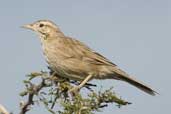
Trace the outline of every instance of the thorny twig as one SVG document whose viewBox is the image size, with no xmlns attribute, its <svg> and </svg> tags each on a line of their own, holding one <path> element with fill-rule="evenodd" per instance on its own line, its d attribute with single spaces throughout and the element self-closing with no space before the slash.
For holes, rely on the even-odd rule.
<svg viewBox="0 0 171 114">
<path fill-rule="evenodd" d="M 115 95 L 110 89 L 103 92 L 101 91 L 97 93 L 90 87 L 96 87 L 96 85 L 89 83 L 87 83 L 84 87 L 91 91 L 88 93 L 86 98 L 79 93 L 70 96 L 70 92 L 69 94 L 67 90 L 74 86 L 71 85 L 77 85 L 80 83 L 77 81 L 72 81 L 68 79 L 62 78 L 56 75 L 49 74 L 45 72 L 42 72 L 38 73 L 31 73 L 29 76 L 29 80 L 24 81 L 26 87 L 26 91 L 22 92 L 20 96 L 27 96 L 28 97 L 26 102 L 21 104 L 21 109 L 20 114 L 26 114 L 26 112 L 30 110 L 30 106 L 35 104 L 34 96 L 38 96 L 38 102 L 42 102 L 45 106 L 46 109 L 53 114 L 55 114 L 54 107 L 58 99 L 58 103 L 63 107 L 63 111 L 58 111 L 59 114 L 72 114 L 75 112 L 73 111 L 78 112 L 82 114 L 92 114 L 92 111 L 97 111 L 102 108 L 107 107 L 109 103 L 117 103 L 120 107 L 120 105 L 124 105 L 131 104 L 115 96 Z M 39 79 L 37 77 L 41 78 L 41 80 L 39 84 L 33 84 L 32 79 L 37 78 L 35 79 Z M 44 88 L 45 88 L 46 86 L 49 91 L 48 92 L 43 89 Z M 47 100 L 50 96 L 51 100 Z"/>
<path fill-rule="evenodd" d="M 28 98 L 27 102 L 24 103 L 20 106 L 21 108 L 20 114 L 25 114 L 28 110 L 29 112 L 29 106 L 34 104 L 33 98 L 35 94 L 36 95 L 45 85 L 45 79 L 42 78 L 42 79 L 41 83 L 37 85 L 32 85 L 34 84 L 30 83 L 31 87 L 28 89 L 31 89 L 29 93 L 28 94 Z"/>
</svg>

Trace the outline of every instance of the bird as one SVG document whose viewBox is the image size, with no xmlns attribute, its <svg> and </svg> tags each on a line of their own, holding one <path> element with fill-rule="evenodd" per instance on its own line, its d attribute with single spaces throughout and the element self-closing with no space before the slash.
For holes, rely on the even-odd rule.
<svg viewBox="0 0 171 114">
<path fill-rule="evenodd" d="M 70 92 L 75 91 L 81 89 L 87 82 L 93 79 L 99 79 L 103 80 L 108 79 L 113 79 L 123 81 L 128 83 L 134 86 L 150 95 L 154 96 L 157 92 L 145 84 L 139 81 L 128 74 L 120 68 L 105 57 L 92 49 L 88 46 L 82 42 L 78 40 L 71 37 L 66 36 L 55 23 L 49 20 L 39 20 L 30 24 L 23 25 L 24 28 L 29 29 L 37 33 L 38 33 L 39 38 L 42 46 L 43 53 L 47 62 L 52 70 L 60 76 L 63 77 L 73 80 L 80 81 L 80 83 L 78 86 L 71 88 Z"/>
</svg>

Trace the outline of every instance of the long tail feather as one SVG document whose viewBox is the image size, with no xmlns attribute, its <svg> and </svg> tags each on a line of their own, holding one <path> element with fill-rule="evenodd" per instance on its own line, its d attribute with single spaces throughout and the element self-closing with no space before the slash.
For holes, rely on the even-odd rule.
<svg viewBox="0 0 171 114">
<path fill-rule="evenodd" d="M 147 93 L 153 96 L 157 94 L 158 94 L 158 93 L 146 85 L 139 81 L 138 81 L 135 79 L 131 77 L 126 73 L 120 69 L 115 67 L 114 71 L 117 75 L 117 79 L 118 78 L 123 81 L 124 81 L 134 86 Z"/>
</svg>

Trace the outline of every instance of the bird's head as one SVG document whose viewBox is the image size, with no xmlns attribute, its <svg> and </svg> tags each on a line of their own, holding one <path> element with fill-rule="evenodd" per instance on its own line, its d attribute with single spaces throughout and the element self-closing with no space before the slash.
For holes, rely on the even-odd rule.
<svg viewBox="0 0 171 114">
<path fill-rule="evenodd" d="M 42 36 L 52 36 L 56 34 L 60 34 L 58 33 L 62 34 L 62 33 L 55 23 L 51 22 L 53 21 L 45 20 L 40 20 L 38 21 L 37 21 L 31 24 L 29 24 L 22 26 L 25 28 L 30 29 L 38 33 Z"/>
</svg>

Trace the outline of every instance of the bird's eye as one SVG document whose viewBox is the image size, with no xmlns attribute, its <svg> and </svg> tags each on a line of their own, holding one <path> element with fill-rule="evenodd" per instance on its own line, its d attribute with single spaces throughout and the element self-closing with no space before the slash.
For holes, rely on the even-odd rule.
<svg viewBox="0 0 171 114">
<path fill-rule="evenodd" d="M 44 25 L 45 24 L 40 24 L 39 27 L 43 27 Z"/>
</svg>

